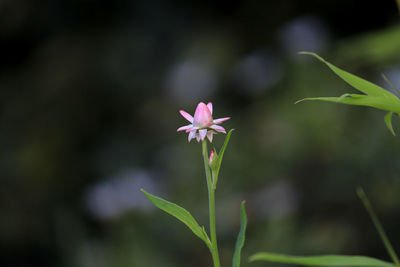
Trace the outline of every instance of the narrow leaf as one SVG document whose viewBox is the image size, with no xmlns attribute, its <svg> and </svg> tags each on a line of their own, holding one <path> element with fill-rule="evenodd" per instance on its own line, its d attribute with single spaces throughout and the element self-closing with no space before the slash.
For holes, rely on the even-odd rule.
<svg viewBox="0 0 400 267">
<path fill-rule="evenodd" d="M 387 127 L 394 136 L 396 135 L 393 128 L 392 123 L 392 118 L 393 112 L 389 112 L 384 116 L 384 120 L 385 122 Z"/>
<path fill-rule="evenodd" d="M 225 151 L 229 142 L 231 135 L 234 130 L 235 129 L 231 129 L 228 133 L 226 137 L 223 145 L 219 153 L 218 154 L 218 159 L 216 171 L 214 175 L 214 179 L 215 179 L 213 182 L 214 190 L 216 187 L 216 186 L 219 174 L 220 168 L 224 154 Z"/>
<path fill-rule="evenodd" d="M 359 77 L 341 69 L 328 62 L 318 55 L 314 53 L 308 52 L 300 52 L 300 54 L 304 54 L 313 56 L 319 60 L 324 63 L 336 74 L 346 82 L 353 87 L 358 90 L 368 95 L 373 96 L 380 96 L 395 99 L 400 101 L 397 97 L 383 88 L 366 80 Z"/>
<path fill-rule="evenodd" d="M 308 266 L 346 266 L 369 267 L 395 267 L 394 264 L 377 259 L 363 256 L 332 255 L 312 256 L 293 256 L 281 254 L 269 253 L 258 253 L 250 257 L 251 261 L 261 260 L 266 261 L 283 263 L 290 264 L 294 264 Z"/>
<path fill-rule="evenodd" d="M 233 258 L 233 262 L 232 266 L 235 267 L 240 267 L 241 253 L 241 251 L 244 245 L 245 241 L 245 233 L 247 225 L 247 217 L 245 209 L 245 201 L 242 201 L 241 206 L 241 226 L 240 231 L 238 235 L 234 253 Z"/>
<path fill-rule="evenodd" d="M 387 75 L 382 74 L 383 79 L 387 82 L 392 89 L 399 94 L 400 94 L 400 90 L 394 86 L 394 84 L 385 76 Z"/>
<path fill-rule="evenodd" d="M 378 218 L 364 191 L 360 186 L 356 191 L 358 196 L 361 200 L 370 216 L 383 242 L 386 249 L 387 249 L 388 253 L 392 259 L 395 263 L 395 265 L 399 267 L 400 263 L 398 257 L 393 248 L 385 232 L 383 227 Z"/>
<path fill-rule="evenodd" d="M 141 190 L 152 203 L 159 208 L 164 211 L 173 216 L 185 224 L 188 228 L 192 230 L 193 233 L 205 242 L 208 247 L 209 245 L 209 239 L 206 233 L 203 228 L 201 228 L 193 217 L 188 211 L 181 207 L 171 202 L 165 200 L 161 198 L 155 196 L 149 193 L 142 189 Z"/>
<path fill-rule="evenodd" d="M 400 113 L 400 103 L 396 100 L 390 98 L 384 97 L 372 96 L 357 94 L 345 94 L 340 97 L 321 97 L 307 98 L 300 100 L 295 103 L 298 103 L 304 101 L 323 101 L 337 103 L 362 106 L 367 106 L 387 111 L 391 112 Z"/>
</svg>

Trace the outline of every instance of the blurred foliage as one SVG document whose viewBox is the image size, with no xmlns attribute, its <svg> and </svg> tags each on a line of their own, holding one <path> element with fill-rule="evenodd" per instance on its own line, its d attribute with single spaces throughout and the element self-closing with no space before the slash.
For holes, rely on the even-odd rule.
<svg viewBox="0 0 400 267">
<path fill-rule="evenodd" d="M 362 185 L 368 193 L 395 248 L 399 248 L 400 167 L 396 155 L 400 149 L 400 139 L 393 137 L 382 123 L 383 112 L 367 109 L 315 103 L 293 104 L 298 99 L 317 95 L 339 95 L 352 89 L 315 61 L 295 53 L 301 50 L 315 51 L 337 66 L 384 86 L 380 73 L 384 72 L 396 84 L 394 77 L 400 77 L 400 56 L 398 14 L 395 2 L 357 1 L 175 1 L 5 0 L 0 2 L 0 88 L 1 124 L 0 131 L 1 215 L 0 226 L 0 266 L 67 266 L 86 267 L 159 266 L 212 266 L 207 248 L 171 217 L 151 208 L 139 191 L 141 187 L 188 209 L 200 224 L 207 225 L 207 200 L 200 145 L 194 142 L 187 144 L 186 138 L 175 130 L 185 123 L 178 113 L 181 108 L 191 113 L 199 101 L 213 101 L 216 116 L 232 116 L 225 126 L 235 129 L 225 155 L 216 194 L 217 208 L 217 226 L 223 267 L 230 265 L 240 221 L 239 206 L 242 199 L 247 200 L 248 224 L 246 242 L 242 252 L 243 266 L 265 266 L 265 263 L 248 263 L 245 259 L 256 251 L 268 251 L 289 254 L 313 254 L 324 253 L 361 254 L 388 260 L 378 236 L 354 191 L 355 186 Z M 220 147 L 223 137 L 215 136 L 216 147 Z M 394 118 L 394 129 L 400 126 Z"/>
</svg>

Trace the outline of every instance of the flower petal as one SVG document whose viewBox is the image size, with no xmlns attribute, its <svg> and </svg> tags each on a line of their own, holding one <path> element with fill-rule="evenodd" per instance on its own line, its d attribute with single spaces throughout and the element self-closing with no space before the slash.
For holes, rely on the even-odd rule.
<svg viewBox="0 0 400 267">
<path fill-rule="evenodd" d="M 202 129 L 200 130 L 199 131 L 199 135 L 202 141 L 203 141 L 207 134 L 207 129 Z"/>
<path fill-rule="evenodd" d="M 177 129 L 178 133 L 180 131 L 186 130 L 189 130 L 194 126 L 191 124 L 189 125 L 183 126 Z"/>
<path fill-rule="evenodd" d="M 219 124 L 230 119 L 230 117 L 227 117 L 223 118 L 216 119 L 212 122 L 215 124 Z"/>
<path fill-rule="evenodd" d="M 208 131 L 207 133 L 207 137 L 210 142 L 211 143 L 213 139 L 213 134 L 216 132 L 212 131 Z"/>
<path fill-rule="evenodd" d="M 193 123 L 193 117 L 189 114 L 183 110 L 179 110 L 180 114 L 186 119 L 190 122 Z"/>
<path fill-rule="evenodd" d="M 202 127 L 207 127 L 213 123 L 213 119 L 210 111 L 208 107 L 202 102 L 200 102 L 197 107 L 195 111 L 193 122 L 194 127 L 195 126 Z"/>
<path fill-rule="evenodd" d="M 209 127 L 211 128 L 217 131 L 217 132 L 221 132 L 226 134 L 226 130 L 221 126 L 217 125 L 213 125 Z"/>
<path fill-rule="evenodd" d="M 191 139 L 195 138 L 196 134 L 196 130 L 192 131 L 191 130 L 188 136 L 188 140 L 190 143 Z"/>
<path fill-rule="evenodd" d="M 213 106 L 211 102 L 210 101 L 207 105 L 208 108 L 211 114 L 213 113 Z"/>
<path fill-rule="evenodd" d="M 200 137 L 199 133 L 196 133 L 196 139 L 198 143 L 200 141 Z"/>
<path fill-rule="evenodd" d="M 199 129 L 199 127 L 195 127 L 191 126 L 193 127 L 187 129 L 186 132 L 186 133 L 191 131 Z"/>
</svg>

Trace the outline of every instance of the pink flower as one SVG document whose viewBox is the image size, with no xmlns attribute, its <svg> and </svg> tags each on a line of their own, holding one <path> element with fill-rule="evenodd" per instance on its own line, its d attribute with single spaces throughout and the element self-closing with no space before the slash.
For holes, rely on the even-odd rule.
<svg viewBox="0 0 400 267">
<path fill-rule="evenodd" d="M 225 129 L 221 126 L 217 125 L 223 122 L 230 119 L 230 117 L 221 118 L 213 120 L 212 116 L 213 108 L 211 101 L 207 105 L 202 102 L 200 102 L 196 108 L 195 113 L 193 117 L 185 111 L 181 110 L 179 111 L 181 115 L 191 123 L 191 124 L 178 128 L 177 131 L 181 131 L 185 130 L 189 134 L 188 139 L 189 143 L 194 137 L 198 141 L 203 140 L 207 137 L 211 143 L 213 138 L 213 134 L 217 134 L 219 132 L 226 134 Z"/>
</svg>

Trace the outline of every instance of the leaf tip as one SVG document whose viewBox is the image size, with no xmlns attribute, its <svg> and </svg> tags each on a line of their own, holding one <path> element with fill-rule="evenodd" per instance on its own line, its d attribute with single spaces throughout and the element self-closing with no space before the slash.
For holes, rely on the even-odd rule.
<svg viewBox="0 0 400 267">
<path fill-rule="evenodd" d="M 307 51 L 299 51 L 298 54 L 303 55 L 310 55 L 315 57 L 319 57 L 316 53 Z"/>
<path fill-rule="evenodd" d="M 258 260 L 258 254 L 260 253 L 255 253 L 257 254 L 254 254 L 248 258 L 248 261 L 251 262 Z"/>
<path fill-rule="evenodd" d="M 243 223 L 243 219 L 246 225 L 247 223 L 247 217 L 246 210 L 245 206 L 246 202 L 244 199 L 241 203 L 241 213 L 242 219 L 241 219 Z"/>
<path fill-rule="evenodd" d="M 325 62 L 325 60 L 317 54 L 313 52 L 304 51 L 300 51 L 299 53 L 298 51 L 298 54 L 305 55 L 309 55 L 314 57 L 323 62 Z"/>
<path fill-rule="evenodd" d="M 293 104 L 297 104 L 301 102 L 312 100 L 312 98 L 304 98 L 299 100 L 298 100 Z"/>
<path fill-rule="evenodd" d="M 365 193 L 362 187 L 360 186 L 359 185 L 356 189 L 356 193 L 360 199 L 366 198 L 365 197 Z"/>
<path fill-rule="evenodd" d="M 396 136 L 395 132 L 392 125 L 392 118 L 393 112 L 391 112 L 387 113 L 384 117 L 384 120 L 387 127 L 394 137 L 395 136 Z"/>
<path fill-rule="evenodd" d="M 149 196 L 150 194 L 142 188 L 140 190 L 145 196 L 149 198 Z"/>
<path fill-rule="evenodd" d="M 312 52 L 306 51 L 300 51 L 296 53 L 299 53 L 297 54 L 305 55 L 314 54 Z"/>
</svg>

